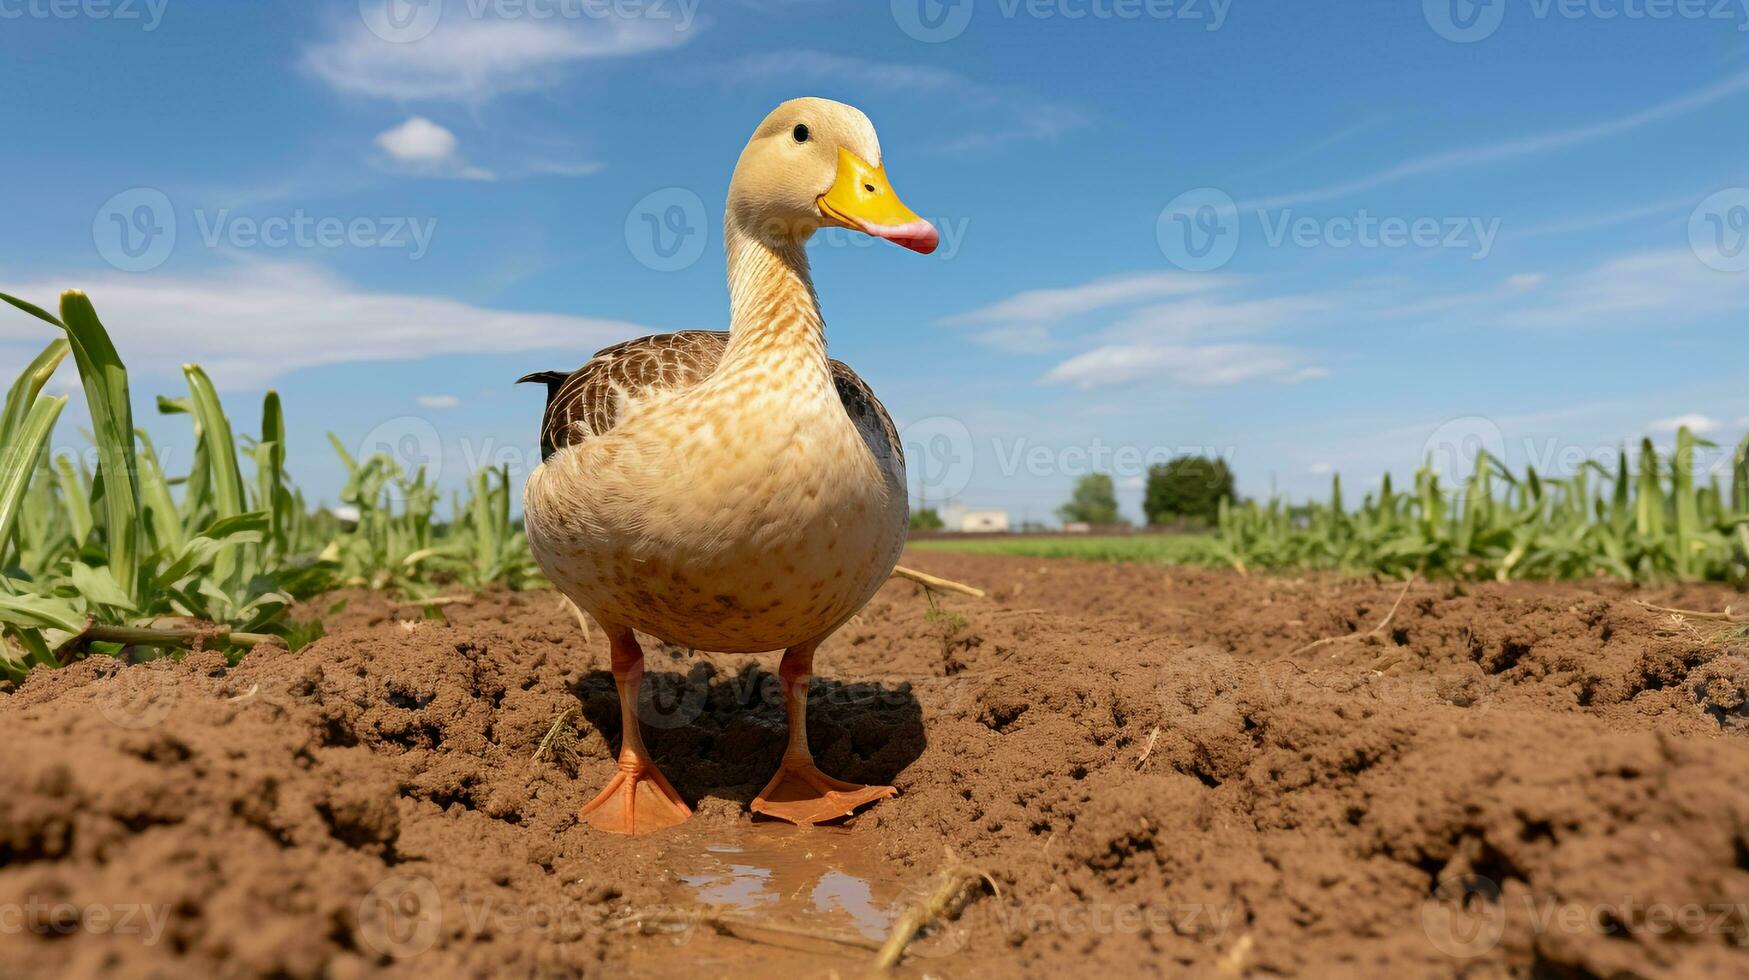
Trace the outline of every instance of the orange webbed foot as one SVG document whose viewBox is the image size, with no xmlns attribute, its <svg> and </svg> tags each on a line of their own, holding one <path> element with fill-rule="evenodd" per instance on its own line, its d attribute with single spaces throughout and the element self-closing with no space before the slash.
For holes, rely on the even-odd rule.
<svg viewBox="0 0 1749 980">
<path fill-rule="evenodd" d="M 597 797 L 583 807 L 579 816 L 597 830 L 628 835 L 648 833 L 676 826 L 689 818 L 693 812 L 653 763 L 622 757 L 617 773 Z"/>
<path fill-rule="evenodd" d="M 779 770 L 752 802 L 751 808 L 754 813 L 772 817 L 800 825 L 812 825 L 849 815 L 862 806 L 896 795 L 898 790 L 891 786 L 867 786 L 841 781 L 825 775 L 808 760 L 786 760 Z"/>
</svg>

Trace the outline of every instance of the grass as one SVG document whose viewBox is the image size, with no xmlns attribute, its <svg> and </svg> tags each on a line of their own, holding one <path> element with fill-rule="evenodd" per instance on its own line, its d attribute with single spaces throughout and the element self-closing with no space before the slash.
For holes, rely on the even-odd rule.
<svg viewBox="0 0 1749 980">
<path fill-rule="evenodd" d="M 1100 561 L 1170 564 L 1223 564 L 1223 559 L 1213 535 L 1171 534 L 1137 534 L 1133 535 L 1075 535 L 1028 537 L 933 538 L 910 542 L 909 548 L 924 551 L 948 551 L 965 553 L 1043 558 L 1071 558 Z"/>
</svg>

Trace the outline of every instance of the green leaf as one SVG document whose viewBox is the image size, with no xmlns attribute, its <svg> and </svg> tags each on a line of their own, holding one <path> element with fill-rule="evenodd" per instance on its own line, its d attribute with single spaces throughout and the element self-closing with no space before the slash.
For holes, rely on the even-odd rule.
<svg viewBox="0 0 1749 980">
<path fill-rule="evenodd" d="M 70 346 L 64 337 L 57 337 L 49 343 L 25 369 L 9 391 L 5 403 L 4 412 L 0 416 L 0 446 L 11 446 L 18 430 L 22 424 L 41 390 L 70 350 Z"/>
<path fill-rule="evenodd" d="M 90 601 L 129 612 L 138 612 L 137 607 L 131 598 L 123 592 L 108 568 L 94 567 L 75 560 L 70 567 L 70 577 L 73 586 L 81 596 Z"/>
<path fill-rule="evenodd" d="M 22 595 L 0 595 L 0 622 L 14 627 L 32 629 L 57 629 L 72 633 L 83 632 L 88 620 L 71 599 L 26 594 Z"/>
<path fill-rule="evenodd" d="M 27 490 L 38 465 L 40 455 L 68 398 L 64 396 L 49 396 L 35 399 L 16 431 L 4 442 L 4 452 L 0 456 L 0 557 L 4 557 L 12 538 L 12 533 Z"/>
<path fill-rule="evenodd" d="M 97 440 L 100 473 L 103 478 L 104 528 L 109 551 L 109 565 L 121 589 L 129 595 L 138 595 L 143 529 L 140 521 L 139 488 L 134 449 L 134 430 L 126 369 L 88 298 L 81 291 L 69 290 L 61 296 L 61 315 L 82 380 Z"/>
</svg>

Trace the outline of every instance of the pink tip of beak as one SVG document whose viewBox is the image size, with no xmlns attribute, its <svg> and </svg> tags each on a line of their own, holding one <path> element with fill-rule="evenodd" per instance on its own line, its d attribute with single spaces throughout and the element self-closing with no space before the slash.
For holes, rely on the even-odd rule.
<svg viewBox="0 0 1749 980">
<path fill-rule="evenodd" d="M 936 228 L 928 221 L 919 219 L 902 225 L 879 225 L 865 224 L 862 229 L 866 233 L 892 242 L 925 255 L 933 253 L 939 245 L 939 235 Z"/>
</svg>

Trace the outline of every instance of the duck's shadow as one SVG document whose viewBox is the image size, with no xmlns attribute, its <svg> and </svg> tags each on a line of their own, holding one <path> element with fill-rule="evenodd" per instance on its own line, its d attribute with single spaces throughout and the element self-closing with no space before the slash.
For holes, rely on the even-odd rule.
<svg viewBox="0 0 1749 980">
<path fill-rule="evenodd" d="M 779 677 L 750 662 L 734 674 L 720 672 L 711 662 L 648 656 L 639 707 L 644 741 L 660 767 L 684 798 L 694 801 L 708 795 L 749 803 L 776 771 L 787 744 L 787 723 Z M 817 765 L 830 776 L 858 783 L 887 786 L 920 755 L 925 746 L 921 707 L 909 683 L 845 682 L 815 675 L 809 687 L 808 736 Z M 572 686 L 585 717 L 616 751 L 621 744 L 621 713 L 612 673 L 596 669 Z"/>
</svg>

